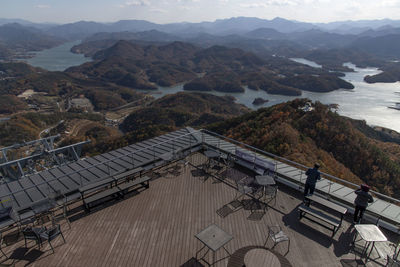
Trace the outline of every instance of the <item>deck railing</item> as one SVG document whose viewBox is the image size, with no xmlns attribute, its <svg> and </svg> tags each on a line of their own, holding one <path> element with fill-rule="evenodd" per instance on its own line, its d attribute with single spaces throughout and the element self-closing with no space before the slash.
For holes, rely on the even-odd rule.
<svg viewBox="0 0 400 267">
<path fill-rule="evenodd" d="M 291 166 L 298 168 L 300 173 L 300 183 L 305 182 L 306 178 L 305 172 L 309 167 L 276 155 L 262 150 L 244 143 L 225 136 L 219 134 L 208 130 L 203 129 L 201 130 L 202 136 L 202 140 L 204 144 L 205 136 L 207 134 L 218 138 L 218 143 L 216 144 L 216 148 L 221 149 L 221 145 L 222 141 L 226 141 L 233 144 L 246 149 L 254 154 L 254 158 L 258 154 L 265 156 L 274 160 L 276 165 L 279 162 L 285 163 Z M 326 173 L 321 172 L 321 176 L 326 179 L 330 181 L 329 189 L 327 193 L 328 197 L 332 197 L 331 192 L 331 184 L 336 183 L 341 184 L 355 190 L 361 186 L 353 183 Z M 400 206 L 400 200 L 396 199 L 373 190 L 369 191 L 374 194 L 375 197 Z"/>
</svg>

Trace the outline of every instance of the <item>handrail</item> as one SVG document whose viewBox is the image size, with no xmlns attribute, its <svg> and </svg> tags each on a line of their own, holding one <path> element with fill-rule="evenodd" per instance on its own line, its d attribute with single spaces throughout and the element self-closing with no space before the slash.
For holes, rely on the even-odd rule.
<svg viewBox="0 0 400 267">
<path fill-rule="evenodd" d="M 308 169 L 309 167 L 276 155 L 262 150 L 244 143 L 225 136 L 219 134 L 205 129 L 203 129 L 199 130 L 203 133 L 205 133 L 218 137 L 222 139 L 228 140 L 233 143 L 242 145 L 261 154 L 263 154 L 268 156 L 272 158 L 276 161 L 278 158 L 280 162 L 281 161 L 294 165 L 303 169 L 304 170 Z M 322 175 L 331 179 L 328 180 L 340 181 L 339 182 L 347 184 L 357 188 L 360 186 L 358 185 L 350 182 L 334 176 L 323 172 L 321 172 Z M 370 192 L 374 193 L 377 196 L 381 198 L 389 200 L 396 203 L 400 204 L 400 200 L 391 197 L 378 192 L 377 191 L 371 190 Z"/>
<path fill-rule="evenodd" d="M 198 131 L 190 132 L 186 134 L 176 137 L 170 139 L 153 145 L 149 146 L 143 148 L 127 154 L 116 157 L 112 159 L 106 160 L 99 163 L 93 165 L 87 168 L 83 168 L 69 173 L 65 173 L 64 175 L 50 179 L 44 181 L 44 182 L 36 184 L 19 190 L 17 190 L 9 194 L 7 194 L 1 197 L 1 199 L 3 199 L 7 197 L 13 197 L 14 194 L 22 192 L 42 185 L 46 185 L 47 183 L 48 187 L 50 187 L 49 183 L 51 182 L 59 179 L 65 177 L 75 174 L 79 174 L 80 178 L 82 179 L 80 172 L 91 169 L 92 168 L 109 163 L 121 158 L 126 157 L 132 156 L 132 165 L 135 166 L 133 163 L 133 155 L 145 150 L 149 150 L 151 148 L 162 145 L 162 144 L 169 143 L 173 141 L 181 139 L 189 135 L 190 137 L 194 133 L 200 132 L 198 129 Z M 106 165 L 108 168 L 108 175 L 111 176 L 110 167 Z M 57 168 L 57 166 L 50 169 L 49 170 Z M 155 154 L 153 159 L 154 161 L 156 157 Z M 23 180 L 30 176 L 26 176 Z M 194 141 L 195 144 L 198 141 Z M 81 182 L 81 187 L 82 185 L 82 180 Z M 192 139 L 196 140 L 195 138 Z"/>
</svg>

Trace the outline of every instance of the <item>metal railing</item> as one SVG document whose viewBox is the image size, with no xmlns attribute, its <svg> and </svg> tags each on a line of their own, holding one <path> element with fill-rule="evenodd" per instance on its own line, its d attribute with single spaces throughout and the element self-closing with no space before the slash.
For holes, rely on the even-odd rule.
<svg viewBox="0 0 400 267">
<path fill-rule="evenodd" d="M 190 132 L 170 139 L 165 141 L 159 142 L 153 145 L 148 146 L 123 155 L 114 157 L 114 158 L 97 163 L 85 168 L 85 167 L 75 171 L 66 173 L 60 176 L 49 179 L 43 178 L 45 181 L 41 183 L 34 184 L 31 186 L 20 189 L 8 194 L 1 196 L 0 204 L 6 203 L 11 200 L 12 202 L 19 203 L 15 198 L 14 195 L 19 193 L 24 192 L 30 197 L 26 190 L 36 188 L 40 193 L 45 194 L 38 188 L 41 186 L 46 186 L 49 190 L 48 194 L 57 190 L 53 188 L 50 184 L 52 182 L 78 173 L 80 182 L 79 186 L 83 186 L 83 178 L 81 172 L 88 171 L 97 167 L 102 166 L 106 166 L 107 170 L 107 177 L 121 173 L 116 170 L 113 174 L 112 170 L 113 168 L 109 165 L 112 163 L 120 165 L 114 161 L 120 159 L 125 162 L 122 158 L 130 157 L 132 168 L 137 167 L 135 165 L 134 156 L 141 152 L 153 150 L 153 158 L 147 163 L 149 164 L 159 159 L 158 154 L 155 153 L 157 147 L 163 146 L 163 148 L 159 150 L 165 150 L 165 144 L 170 144 L 171 150 L 168 150 L 164 153 L 172 153 L 174 156 L 178 150 L 185 150 L 189 148 L 193 148 L 194 145 L 199 145 L 200 143 L 193 137 L 193 133 L 199 132 L 201 131 Z M 186 138 L 189 135 L 189 145 L 185 147 L 175 144 L 178 140 Z M 50 168 L 49 171 L 58 167 Z M 22 179 L 27 179 L 30 177 L 28 176 Z M 70 178 L 73 180 L 76 182 L 75 179 Z M 74 192 L 76 189 L 70 191 Z M 182 148 L 178 149 L 176 147 Z M 21 210 L 26 207 L 23 207 Z M 5 184 L 1 185 L 4 186 Z"/>
<path fill-rule="evenodd" d="M 306 179 L 305 172 L 309 167 L 276 155 L 246 144 L 228 137 L 223 136 L 214 132 L 207 130 L 203 129 L 201 130 L 202 136 L 202 142 L 205 143 L 205 134 L 219 138 L 215 147 L 221 150 L 221 141 L 226 141 L 230 143 L 234 144 L 240 147 L 244 148 L 253 153 L 255 158 L 258 154 L 271 158 L 275 162 L 276 166 L 278 162 L 287 164 L 294 167 L 298 168 L 300 173 L 300 183 Z M 359 185 L 353 183 L 345 180 L 323 172 L 320 173 L 322 177 L 328 180 L 329 186 L 328 192 L 328 196 L 332 196 L 331 193 L 331 188 L 332 184 L 337 183 L 345 185 L 351 188 L 355 189 L 359 188 Z M 400 200 L 396 199 L 373 190 L 369 191 L 374 194 L 378 198 L 387 201 L 391 203 L 395 203 L 396 205 L 400 205 Z M 304 179 L 302 178 L 304 174 Z"/>
</svg>

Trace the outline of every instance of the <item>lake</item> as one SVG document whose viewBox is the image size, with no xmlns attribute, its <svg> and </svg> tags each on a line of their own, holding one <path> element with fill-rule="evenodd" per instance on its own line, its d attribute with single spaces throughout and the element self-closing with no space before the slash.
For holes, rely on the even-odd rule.
<svg viewBox="0 0 400 267">
<path fill-rule="evenodd" d="M 355 72 L 348 72 L 343 79 L 352 83 L 356 87 L 351 90 L 341 89 L 326 93 L 320 93 L 303 91 L 301 97 L 306 98 L 326 104 L 339 104 L 339 108 L 338 113 L 342 115 L 357 119 L 365 120 L 369 125 L 376 126 L 382 126 L 400 132 L 400 111 L 388 108 L 390 106 L 394 106 L 394 103 L 400 102 L 400 95 L 396 92 L 400 92 L 400 82 L 394 83 L 382 83 L 368 84 L 362 79 L 367 75 L 374 75 L 381 72 L 376 68 L 357 68 L 354 64 L 346 63 L 345 65 L 355 70 Z M 220 96 L 229 95 L 235 97 L 237 103 L 243 104 L 252 109 L 257 109 L 261 107 L 266 107 L 292 100 L 299 97 L 276 95 L 269 94 L 263 91 L 256 91 L 246 88 L 244 93 L 232 93 L 210 92 L 209 93 Z M 171 94 L 183 91 L 183 83 L 172 87 L 160 87 L 155 91 L 148 92 L 156 98 L 159 98 L 167 94 Z M 251 104 L 256 97 L 259 97 L 270 100 L 268 102 L 258 106 Z M 314 62 L 303 59 L 291 59 L 317 68 L 319 65 Z"/>
<path fill-rule="evenodd" d="M 339 104 L 339 114 L 353 118 L 365 120 L 370 125 L 383 126 L 400 132 L 400 111 L 388 108 L 390 106 L 394 106 L 395 102 L 400 102 L 400 95 L 395 92 L 400 92 L 400 83 L 385 83 L 367 84 L 362 79 L 367 75 L 373 75 L 381 72 L 375 68 L 357 68 L 348 62 L 346 65 L 354 69 L 355 72 L 346 73 L 344 79 L 352 83 L 356 87 L 352 90 L 338 90 L 327 93 L 319 93 L 303 91 L 302 97 L 308 98 L 314 101 L 319 101 L 325 104 Z M 75 54 L 70 52 L 70 48 L 75 45 L 80 43 L 80 41 L 63 44 L 57 47 L 39 52 L 34 57 L 27 60 L 29 64 L 51 70 L 55 70 L 62 71 L 69 67 L 79 65 L 91 60 L 80 54 Z M 260 107 L 266 107 L 292 100 L 296 98 L 291 96 L 272 95 L 262 91 L 256 91 L 245 88 L 245 93 L 231 93 L 209 92 L 219 96 L 230 95 L 235 97 L 237 102 L 243 104 L 252 109 L 256 109 Z M 179 84 L 171 87 L 160 87 L 155 91 L 142 91 L 152 94 L 154 97 L 159 98 L 167 94 L 172 94 L 183 91 L 183 84 Z M 294 58 L 291 60 L 314 67 L 321 67 L 317 63 L 300 58 Z M 252 105 L 252 102 L 257 96 L 270 101 L 259 106 Z"/>
<path fill-rule="evenodd" d="M 31 58 L 22 60 L 33 66 L 42 68 L 51 71 L 63 71 L 68 68 L 74 66 L 80 65 L 86 62 L 91 61 L 91 58 L 87 58 L 82 54 L 75 54 L 69 51 L 74 45 L 78 45 L 82 41 L 75 41 L 73 42 L 69 42 L 53 48 L 40 51 L 41 52 L 33 52 L 34 56 Z"/>
</svg>

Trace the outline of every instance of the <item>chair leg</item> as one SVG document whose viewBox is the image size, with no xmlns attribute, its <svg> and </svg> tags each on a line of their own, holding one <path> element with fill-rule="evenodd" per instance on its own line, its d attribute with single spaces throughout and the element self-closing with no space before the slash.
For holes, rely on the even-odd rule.
<svg viewBox="0 0 400 267">
<path fill-rule="evenodd" d="M 53 253 L 54 253 L 54 249 L 50 241 L 50 239 L 48 242 L 51 248 Z"/>
<path fill-rule="evenodd" d="M 62 238 L 64 242 L 65 244 L 66 242 L 66 241 L 61 231 L 60 233 Z"/>
<path fill-rule="evenodd" d="M 7 260 L 8 258 L 8 257 L 1 248 L 0 246 L 0 250 L 2 254 L 6 257 Z"/>
<path fill-rule="evenodd" d="M 268 241 L 270 236 L 268 235 L 266 240 L 264 244 L 264 246 L 265 248 Z"/>
<path fill-rule="evenodd" d="M 65 217 L 66 220 L 68 225 L 69 229 L 71 229 L 71 225 L 69 220 L 68 217 Z"/>
<path fill-rule="evenodd" d="M 285 255 L 289 252 L 290 248 L 290 238 L 288 241 L 288 246 L 287 251 Z"/>
</svg>

